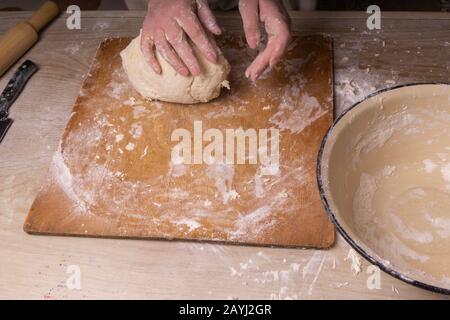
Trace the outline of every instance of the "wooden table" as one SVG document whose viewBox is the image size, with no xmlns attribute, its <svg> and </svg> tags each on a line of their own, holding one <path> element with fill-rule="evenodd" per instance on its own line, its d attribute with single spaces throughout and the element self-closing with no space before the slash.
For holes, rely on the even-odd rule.
<svg viewBox="0 0 450 320">
<path fill-rule="evenodd" d="M 353 275 L 348 257 L 349 247 L 339 236 L 333 249 L 325 251 L 281 249 L 230 246 L 196 243 L 121 240 L 29 236 L 22 231 L 23 222 L 44 176 L 70 114 L 72 106 L 100 41 L 109 36 L 133 36 L 137 34 L 144 16 L 142 12 L 82 12 L 82 30 L 67 30 L 64 16 L 60 18 L 43 33 L 42 40 L 25 56 L 39 63 L 41 69 L 34 77 L 12 108 L 13 126 L 0 147 L 0 298 L 63 299 L 87 298 L 156 298 L 161 299 L 184 298 L 229 299 L 312 298 L 385 298 L 430 299 L 448 298 L 412 287 L 381 272 L 381 289 L 367 289 L 367 262 L 363 261 L 361 274 Z M 304 34 L 323 33 L 331 35 L 335 40 L 335 58 L 336 110 L 338 114 L 371 92 L 393 85 L 416 82 L 448 82 L 450 67 L 450 13 L 383 13 L 381 30 L 369 31 L 366 27 L 367 14 L 342 12 L 292 13 L 294 30 Z M 0 13 L 0 33 L 28 17 L 31 13 Z M 238 15 L 221 13 L 219 22 L 228 30 L 239 30 L 241 23 Z M 71 265 L 81 271 L 81 290 L 67 288 L 66 281 L 73 275 Z M 4 88 L 13 71 L 0 79 L 0 87 Z"/>
</svg>

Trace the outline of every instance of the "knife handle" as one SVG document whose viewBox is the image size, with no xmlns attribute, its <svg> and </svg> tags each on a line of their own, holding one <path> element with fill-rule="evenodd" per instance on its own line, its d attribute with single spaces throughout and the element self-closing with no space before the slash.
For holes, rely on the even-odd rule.
<svg viewBox="0 0 450 320">
<path fill-rule="evenodd" d="M 4 91 L 0 96 L 0 121 L 5 120 L 8 116 L 8 112 L 10 107 L 14 102 L 22 91 L 28 81 L 34 73 L 38 70 L 38 66 L 31 61 L 27 59 L 19 68 L 16 72 L 13 77 L 8 83 Z"/>
</svg>

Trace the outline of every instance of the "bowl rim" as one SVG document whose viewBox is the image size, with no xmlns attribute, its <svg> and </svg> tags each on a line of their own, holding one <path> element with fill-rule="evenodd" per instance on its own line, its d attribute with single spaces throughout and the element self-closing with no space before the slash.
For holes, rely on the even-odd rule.
<svg viewBox="0 0 450 320">
<path fill-rule="evenodd" d="M 445 85 L 450 86 L 450 83 L 440 82 L 421 82 L 417 83 L 409 83 L 386 88 L 379 90 L 368 95 L 361 100 L 355 103 L 337 117 L 323 138 L 319 151 L 316 166 L 316 176 L 321 200 L 326 212 L 338 231 L 349 245 L 368 261 L 390 275 L 404 282 L 419 288 L 427 290 L 436 293 L 450 295 L 450 289 L 443 288 L 413 279 L 394 269 L 384 264 L 372 254 L 368 252 L 353 239 L 345 230 L 338 220 L 336 215 L 331 208 L 325 192 L 324 184 L 322 180 L 322 171 L 323 155 L 325 147 L 334 130 L 337 125 L 348 113 L 362 105 L 362 103 L 374 97 L 386 92 L 408 87 L 427 85 Z"/>
</svg>

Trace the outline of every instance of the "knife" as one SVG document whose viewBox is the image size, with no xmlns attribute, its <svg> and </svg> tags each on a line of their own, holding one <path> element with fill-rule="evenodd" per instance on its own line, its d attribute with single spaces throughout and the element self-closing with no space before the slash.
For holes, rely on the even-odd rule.
<svg viewBox="0 0 450 320">
<path fill-rule="evenodd" d="M 16 72 L 13 77 L 8 83 L 4 91 L 0 96 L 0 144 L 14 120 L 9 118 L 9 109 L 14 102 L 20 94 L 28 81 L 32 76 L 38 70 L 38 66 L 31 61 L 27 60 L 22 64 Z"/>
</svg>

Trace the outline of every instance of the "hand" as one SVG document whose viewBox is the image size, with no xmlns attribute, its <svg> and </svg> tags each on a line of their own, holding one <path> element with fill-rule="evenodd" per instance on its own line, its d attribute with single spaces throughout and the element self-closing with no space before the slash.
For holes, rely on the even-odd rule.
<svg viewBox="0 0 450 320">
<path fill-rule="evenodd" d="M 265 49 L 261 52 L 247 69 L 244 75 L 254 81 L 261 75 L 268 66 L 273 67 L 281 58 L 290 43 L 292 39 L 290 31 L 290 20 L 287 12 L 280 0 L 240 0 L 239 5 L 239 10 L 242 16 L 245 34 L 248 45 L 252 48 L 256 48 L 259 44 L 261 36 L 260 31 L 260 21 L 263 22 L 268 36 L 268 41 Z"/>
<path fill-rule="evenodd" d="M 201 70 L 198 62 L 195 56 L 191 45 L 186 36 L 187 35 L 209 61 L 216 63 L 218 54 L 216 46 L 207 36 L 207 31 L 217 35 L 222 32 L 216 22 L 215 18 L 209 8 L 206 0 L 149 0 L 148 8 L 148 12 L 143 25 L 141 39 L 141 49 L 146 59 L 155 72 L 161 74 L 161 68 L 156 58 L 155 52 L 155 48 L 168 63 L 183 76 L 196 75 L 200 74 Z"/>
</svg>

